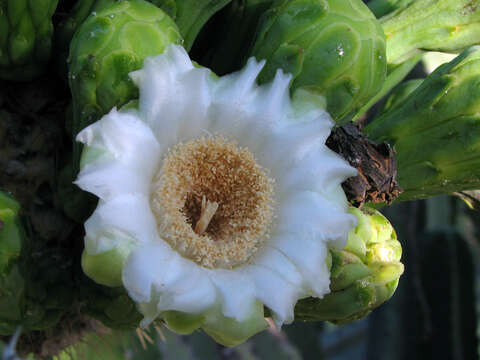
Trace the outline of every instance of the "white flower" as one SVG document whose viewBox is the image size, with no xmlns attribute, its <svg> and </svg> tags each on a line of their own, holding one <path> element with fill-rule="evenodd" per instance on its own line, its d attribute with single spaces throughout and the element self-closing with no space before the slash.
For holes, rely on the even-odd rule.
<svg viewBox="0 0 480 360">
<path fill-rule="evenodd" d="M 138 110 L 112 111 L 79 134 L 77 139 L 86 145 L 77 184 L 100 198 L 98 207 L 85 225 L 86 232 L 83 265 L 85 272 L 98 282 L 108 285 L 123 285 L 144 315 L 143 326 L 162 316 L 173 329 L 188 332 L 200 326 L 219 341 L 228 345 L 238 343 L 264 327 L 263 304 L 269 308 L 277 324 L 292 322 L 296 300 L 309 296 L 322 297 L 329 292 L 329 272 L 326 264 L 327 246 L 343 247 L 350 229 L 355 226 L 355 217 L 347 213 L 347 202 L 340 183 L 356 173 L 345 161 L 324 145 L 334 123 L 325 111 L 303 101 L 290 101 L 288 87 L 290 76 L 279 72 L 272 84 L 257 86 L 255 81 L 264 64 L 251 59 L 242 71 L 218 79 L 207 69 L 194 66 L 183 48 L 171 45 L 164 54 L 145 60 L 144 68 L 130 75 L 140 91 Z"/>
</svg>

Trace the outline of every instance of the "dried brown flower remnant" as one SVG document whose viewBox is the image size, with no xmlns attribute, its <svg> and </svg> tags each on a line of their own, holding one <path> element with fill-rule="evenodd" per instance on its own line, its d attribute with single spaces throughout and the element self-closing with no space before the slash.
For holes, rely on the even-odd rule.
<svg viewBox="0 0 480 360">
<path fill-rule="evenodd" d="M 356 206 L 360 207 L 366 202 L 380 203 L 382 202 L 391 203 L 403 191 L 398 184 L 396 179 L 397 171 L 397 166 L 394 149 L 386 142 L 378 144 L 370 140 L 362 134 L 359 128 L 356 124 L 350 122 L 340 127 L 334 128 L 326 143 L 329 148 L 339 154 L 347 160 L 351 166 L 357 169 L 358 175 L 347 179 L 341 184 L 350 203 Z"/>
</svg>

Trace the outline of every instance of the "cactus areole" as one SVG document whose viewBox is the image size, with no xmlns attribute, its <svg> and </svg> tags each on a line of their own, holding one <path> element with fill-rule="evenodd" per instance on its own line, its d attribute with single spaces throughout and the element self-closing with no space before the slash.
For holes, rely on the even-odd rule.
<svg viewBox="0 0 480 360">
<path fill-rule="evenodd" d="M 291 102 L 288 85 L 291 77 L 279 71 L 272 83 L 258 86 L 255 80 L 265 64 L 251 59 L 241 72 L 218 78 L 205 68 L 195 67 L 182 46 L 170 45 L 163 54 L 146 59 L 143 68 L 130 74 L 140 93 L 138 109 L 115 109 L 79 133 L 77 139 L 85 145 L 77 185 L 101 198 L 98 207 L 86 223 L 85 249 L 82 260 L 83 270 L 96 282 L 110 286 L 124 286 L 144 317 L 141 326 L 162 318 L 171 329 L 186 334 L 200 327 L 222 344 L 234 345 L 265 328 L 264 306 L 269 308 L 277 325 L 293 321 L 295 302 L 304 297 L 321 298 L 330 291 L 330 275 L 327 263 L 328 247 L 342 248 L 357 220 L 348 211 L 346 198 L 340 184 L 356 172 L 341 157 L 326 147 L 325 142 L 334 123 L 326 112 L 296 97 Z"/>
</svg>

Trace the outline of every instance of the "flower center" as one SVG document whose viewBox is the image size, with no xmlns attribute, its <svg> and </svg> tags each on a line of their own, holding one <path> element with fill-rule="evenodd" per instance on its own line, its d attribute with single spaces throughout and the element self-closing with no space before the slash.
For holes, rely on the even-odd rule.
<svg viewBox="0 0 480 360">
<path fill-rule="evenodd" d="M 151 207 L 156 219 L 160 236 L 181 254 L 207 268 L 231 268 L 247 262 L 268 236 L 268 232 L 273 218 L 273 193 L 274 181 L 267 176 L 265 169 L 258 165 L 249 149 L 239 147 L 235 142 L 230 142 L 222 137 L 212 137 L 193 140 L 184 144 L 179 144 L 169 151 L 153 181 L 151 196 Z"/>
</svg>

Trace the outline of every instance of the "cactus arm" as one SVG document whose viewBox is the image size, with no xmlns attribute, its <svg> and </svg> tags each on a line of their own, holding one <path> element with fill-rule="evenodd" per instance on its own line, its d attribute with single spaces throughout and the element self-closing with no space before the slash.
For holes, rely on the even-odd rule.
<svg viewBox="0 0 480 360">
<path fill-rule="evenodd" d="M 480 102 L 478 90 L 480 54 L 480 47 L 474 46 L 461 54 L 452 61 L 441 66 L 435 71 L 399 105 L 392 108 L 373 120 L 365 129 L 370 138 L 376 141 L 389 141 L 396 149 L 398 156 L 398 180 L 404 191 L 399 200 L 419 199 L 441 194 L 480 188 L 480 170 L 479 146 L 480 132 L 478 124 L 478 109 Z"/>
<path fill-rule="evenodd" d="M 44 72 L 50 58 L 52 42 L 53 26 L 51 19 L 58 4 L 58 0 L 44 0 L 40 1 L 28 0 L 5 0 L 0 2 L 0 79 L 19 81 L 26 81 L 30 80 Z"/>
<path fill-rule="evenodd" d="M 459 52 L 469 46 L 479 43 L 480 23 L 480 8 L 477 3 L 469 0 L 419 0 L 381 19 L 382 25 L 387 38 L 387 63 L 399 63 L 423 51 Z"/>
<path fill-rule="evenodd" d="M 300 1 L 286 1 L 267 10 L 263 16 L 257 31 L 256 39 L 251 52 L 258 60 L 266 59 L 267 63 L 259 77 L 259 82 L 266 82 L 272 79 L 278 68 L 293 74 L 291 92 L 301 89 L 324 96 L 327 100 L 327 110 L 336 121 L 341 123 L 351 119 L 358 109 L 380 90 L 386 76 L 385 38 L 380 24 L 366 6 L 360 1 Z"/>
<path fill-rule="evenodd" d="M 138 97 L 138 91 L 128 76 L 129 73 L 140 68 L 145 57 L 160 54 L 168 43 L 181 41 L 177 26 L 163 11 L 148 2 L 138 0 L 118 2 L 104 8 L 96 14 L 89 16 L 76 32 L 72 40 L 70 48 L 70 57 L 72 61 L 69 69 L 70 73 L 69 82 L 73 98 L 73 114 L 72 135 L 74 138 L 80 130 L 97 120 L 115 106 L 120 106 Z M 81 147 L 77 142 L 74 148 L 74 173 L 80 159 Z"/>
</svg>

